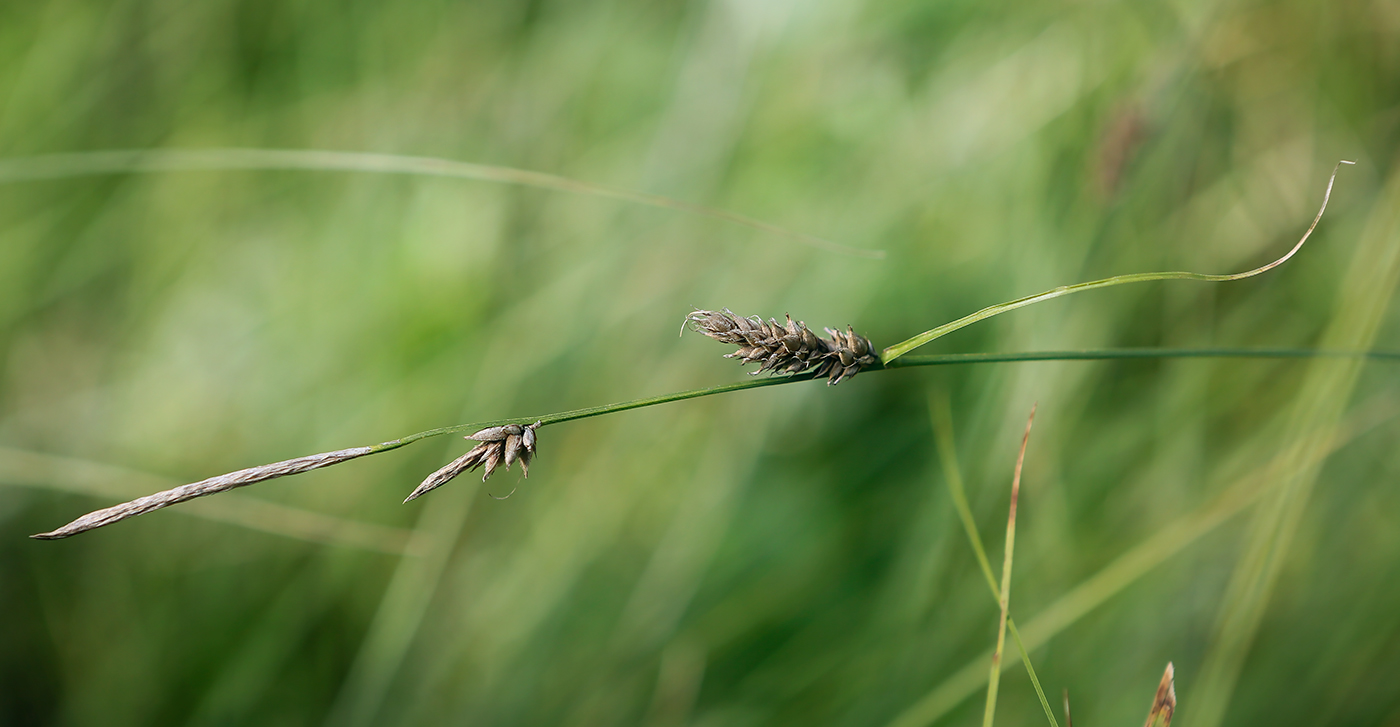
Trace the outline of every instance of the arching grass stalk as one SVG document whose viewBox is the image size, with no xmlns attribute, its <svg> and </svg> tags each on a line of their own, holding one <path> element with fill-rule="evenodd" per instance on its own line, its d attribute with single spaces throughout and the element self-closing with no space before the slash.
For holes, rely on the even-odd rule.
<svg viewBox="0 0 1400 727">
<path fill-rule="evenodd" d="M 394 450 L 423 439 L 513 424 L 523 427 L 538 422 L 543 426 L 678 401 L 731 392 L 814 380 L 818 377 L 809 372 L 785 377 L 760 378 L 599 406 L 541 415 L 468 423 L 428 430 L 373 445 L 328 452 L 245 469 L 192 483 L 87 514 L 56 530 L 31 536 L 40 539 L 61 539 L 135 516 L 200 497 L 268 480 L 330 466 L 365 456 Z M 956 354 L 907 357 L 886 366 L 876 365 L 869 369 L 875 371 L 911 367 L 975 363 L 1168 358 L 1309 358 L 1320 357 L 1363 358 L 1384 361 L 1400 361 L 1400 351 L 1337 351 L 1294 349 L 1222 349 L 1118 349 L 998 354 Z"/>
<path fill-rule="evenodd" d="M 1310 226 L 1291 250 L 1278 259 L 1252 270 L 1233 274 L 1206 274 L 1180 271 L 1127 274 L 1094 281 L 1058 287 L 1042 293 L 987 307 L 972 314 L 922 333 L 885 349 L 880 356 L 882 362 L 889 364 L 912 350 L 959 329 L 1003 313 L 1070 294 L 1120 285 L 1161 280 L 1193 280 L 1211 282 L 1226 282 L 1244 279 L 1263 273 L 1284 263 L 1300 250 L 1315 229 L 1325 211 L 1340 165 L 1351 165 L 1356 162 L 1343 160 L 1337 163 L 1329 179 L 1321 206 Z"/>
<path fill-rule="evenodd" d="M 729 222 L 793 240 L 828 252 L 882 260 L 886 251 L 856 248 L 777 226 L 744 215 L 653 194 L 585 182 L 548 173 L 429 157 L 336 151 L 244 148 L 212 148 L 208 149 L 151 149 L 98 151 L 0 159 L 0 183 L 55 179 L 107 174 L 231 170 L 284 170 L 361 172 L 435 176 L 516 185 L 596 196 L 649 206 L 671 209 Z"/>
</svg>

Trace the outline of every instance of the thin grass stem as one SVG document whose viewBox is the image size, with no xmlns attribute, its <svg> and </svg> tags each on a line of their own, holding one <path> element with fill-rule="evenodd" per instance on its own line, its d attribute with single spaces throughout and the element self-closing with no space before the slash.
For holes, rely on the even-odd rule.
<svg viewBox="0 0 1400 727">
<path fill-rule="evenodd" d="M 1046 715 L 1048 721 L 1052 727 L 1059 727 L 1058 723 L 1030 660 L 1029 653 L 1021 637 L 1014 618 L 1008 617 L 1008 627 L 1021 655 L 1024 664 L 1038 698 Z"/>
<path fill-rule="evenodd" d="M 1251 358 L 1274 359 L 1358 358 L 1377 360 L 1400 361 L 1400 351 L 1361 351 L 1279 348 L 1206 348 L 1184 349 L 1142 348 L 1118 348 L 1005 353 L 972 353 L 906 356 L 866 370 L 962 364 L 1078 360 L 1110 360 L 1184 358 Z"/>
<path fill-rule="evenodd" d="M 986 707 L 984 711 L 983 727 L 993 727 L 994 720 L 1008 619 L 1011 579 L 1014 555 L 1016 515 L 1024 457 L 1036 409 L 1033 405 L 1027 424 L 1014 470 L 1005 540 L 1005 549 L 1000 591 L 1000 613 L 998 635 L 990 666 Z"/>
<path fill-rule="evenodd" d="M 958 513 L 994 600 L 1000 603 L 1001 594 L 970 508 L 957 461 L 952 432 L 952 422 L 951 411 L 946 394 L 940 391 L 931 397 L 930 408 L 934 421 L 935 438 L 948 487 Z M 1025 668 L 1045 711 L 1051 727 L 1059 727 L 1049 704 L 1013 617 L 1008 616 L 1008 627 L 1020 653 Z"/>
<path fill-rule="evenodd" d="M 882 367 L 878 366 L 868 370 L 963 364 L 1079 360 L 1157 359 L 1168 358 L 1316 358 L 1320 357 L 1363 358 L 1384 361 L 1400 361 L 1400 351 L 1335 351 L 1300 349 L 1251 349 L 1245 348 L 1187 349 L 1162 349 L 1140 348 L 1030 352 L 1001 354 L 980 353 L 913 356 Z M 710 387 L 562 412 L 462 424 L 424 431 L 369 447 L 370 454 L 388 451 L 422 439 L 508 424 L 526 425 L 539 420 L 543 426 L 678 401 L 731 392 L 814 380 L 818 378 L 810 374 L 757 378 Z"/>
</svg>

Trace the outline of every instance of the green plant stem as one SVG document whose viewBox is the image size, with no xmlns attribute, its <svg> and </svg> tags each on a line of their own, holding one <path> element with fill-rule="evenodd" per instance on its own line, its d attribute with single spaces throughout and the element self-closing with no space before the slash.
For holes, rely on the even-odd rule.
<svg viewBox="0 0 1400 727">
<path fill-rule="evenodd" d="M 1007 353 L 978 353 L 911 356 L 883 365 L 878 364 L 866 371 L 914 367 L 982 363 L 1000 363 L 1075 360 L 1163 359 L 1172 358 L 1223 358 L 1308 359 L 1321 357 L 1362 358 L 1384 361 L 1400 361 L 1400 351 L 1354 351 L 1291 349 L 1260 349 L 1238 348 L 1182 349 L 1125 348 Z M 507 424 L 527 425 L 537 421 L 547 425 L 718 394 L 815 380 L 809 373 L 790 376 L 756 377 L 749 380 L 599 406 L 540 415 L 467 423 L 423 431 L 371 446 L 372 453 L 392 450 L 423 439 Z"/>
<path fill-rule="evenodd" d="M 884 364 L 881 368 L 890 369 L 896 368 L 961 364 L 1074 360 L 1107 360 L 1185 358 L 1255 358 L 1278 359 L 1353 358 L 1400 361 L 1400 351 L 1357 351 L 1277 348 L 1209 348 L 1187 349 L 1135 348 L 1119 348 L 1007 353 L 974 353 L 908 356 Z"/>
<path fill-rule="evenodd" d="M 1034 419 L 1036 407 L 1032 406 L 1014 470 L 1006 531 L 1004 559 L 999 597 L 1000 609 L 998 636 L 990 667 L 986 707 L 984 713 L 983 727 L 993 727 L 998 692 L 1002 658 L 1009 615 L 1009 602 L 1011 586 L 1011 577 L 1014 555 L 1016 518 L 1020 484 L 1025 453 Z"/>
<path fill-rule="evenodd" d="M 879 358 L 887 365 L 914 349 L 950 333 L 988 318 L 1041 302 L 1075 293 L 1133 283 L 1167 280 L 1192 280 L 1210 282 L 1228 282 L 1255 276 L 1281 265 L 1299 251 L 1315 229 L 1326 208 L 1338 170 L 1342 164 L 1351 165 L 1355 162 L 1343 160 L 1337 163 L 1328 182 L 1321 207 L 1309 227 L 1292 249 L 1276 260 L 1251 270 L 1233 274 L 1206 274 L 1181 271 L 1126 274 L 1089 282 L 1061 286 L 1045 292 L 990 306 L 964 317 L 922 333 L 885 349 Z"/>
<path fill-rule="evenodd" d="M 754 378 L 750 380 L 605 405 L 529 417 L 519 417 L 463 424 L 423 431 L 376 445 L 371 446 L 371 454 L 395 449 L 420 440 L 437 436 L 465 432 L 473 432 L 484 428 L 509 424 L 527 425 L 539 421 L 542 426 L 630 410 L 654 405 L 730 392 L 814 380 L 813 376 L 805 373 L 793 376 L 780 377 Z"/>
<path fill-rule="evenodd" d="M 1048 721 L 1052 727 L 1059 727 L 1058 723 L 1050 706 L 1030 660 L 1029 653 L 1021 637 L 1014 618 L 1008 617 L 1008 627 L 1021 655 L 1024 664 Z"/>
</svg>

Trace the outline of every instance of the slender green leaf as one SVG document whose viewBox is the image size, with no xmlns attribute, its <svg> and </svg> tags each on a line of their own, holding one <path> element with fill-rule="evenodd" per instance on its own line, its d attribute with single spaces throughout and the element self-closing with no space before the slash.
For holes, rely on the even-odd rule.
<svg viewBox="0 0 1400 727">
<path fill-rule="evenodd" d="M 881 353 L 881 360 L 888 364 L 914 349 L 950 333 L 983 320 L 1030 305 L 1075 293 L 1127 284 L 1172 279 L 1222 282 L 1238 280 L 1258 275 L 1282 264 L 1298 252 L 1313 232 L 1325 211 L 1338 170 L 1342 164 L 1354 164 L 1354 162 L 1342 160 L 1335 166 L 1326 188 L 1322 204 L 1312 223 L 1292 249 L 1278 259 L 1254 269 L 1236 274 L 1206 274 L 1180 271 L 1127 274 L 1094 281 L 1058 287 L 1042 293 L 987 307 L 974 313 L 930 330 L 887 348 Z"/>
</svg>

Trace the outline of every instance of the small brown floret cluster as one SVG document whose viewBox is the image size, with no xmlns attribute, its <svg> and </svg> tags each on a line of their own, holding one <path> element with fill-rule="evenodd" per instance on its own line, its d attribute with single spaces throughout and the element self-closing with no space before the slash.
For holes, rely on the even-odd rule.
<svg viewBox="0 0 1400 727">
<path fill-rule="evenodd" d="M 526 477 L 528 477 L 528 466 L 536 453 L 536 429 L 542 424 L 538 421 L 528 426 L 512 424 L 487 428 L 465 437 L 480 443 L 461 457 L 435 472 L 422 482 L 404 502 L 410 501 L 448 482 L 463 472 L 484 466 L 483 482 L 503 463 L 507 471 L 514 462 L 519 461 Z"/>
<path fill-rule="evenodd" d="M 760 366 L 755 375 L 764 371 L 786 374 L 797 374 L 813 368 L 813 377 L 827 377 L 829 386 L 854 376 L 861 370 L 878 362 L 873 346 L 867 338 L 855 334 L 851 326 L 844 332 L 827 328 L 828 338 L 820 338 L 801 322 L 795 322 L 788 316 L 784 325 L 771 318 L 766 323 L 759 317 L 745 318 L 725 309 L 718 311 L 696 310 L 686 317 L 694 330 L 723 343 L 739 346 L 739 350 L 725 356 L 746 363 L 760 362 Z"/>
</svg>

